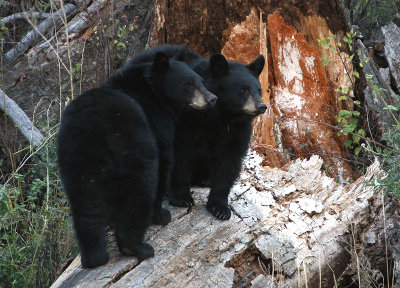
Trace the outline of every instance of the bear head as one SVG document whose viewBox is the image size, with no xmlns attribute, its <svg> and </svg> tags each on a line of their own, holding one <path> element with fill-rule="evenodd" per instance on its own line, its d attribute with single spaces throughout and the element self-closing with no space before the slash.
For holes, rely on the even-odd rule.
<svg viewBox="0 0 400 288">
<path fill-rule="evenodd" d="M 150 70 L 145 77 L 149 82 L 154 92 L 163 91 L 164 96 L 168 102 L 182 107 L 185 106 L 189 106 L 195 109 L 204 109 L 214 105 L 217 101 L 217 97 L 205 88 L 202 82 L 202 78 L 189 67 L 186 63 L 182 62 L 180 58 L 185 56 L 185 49 L 183 49 L 182 54 L 178 54 L 176 57 L 170 58 L 162 52 L 157 52 L 154 57 L 153 63 Z"/>
<path fill-rule="evenodd" d="M 245 65 L 239 62 L 229 61 L 221 54 L 213 54 L 209 60 L 209 77 L 207 85 L 208 89 L 218 96 L 218 107 L 227 112 L 235 114 L 246 114 L 254 116 L 264 113 L 267 107 L 265 103 L 262 100 L 262 92 L 258 77 L 262 71 L 265 63 L 264 55 L 259 55 L 253 62 L 248 65 Z"/>
</svg>

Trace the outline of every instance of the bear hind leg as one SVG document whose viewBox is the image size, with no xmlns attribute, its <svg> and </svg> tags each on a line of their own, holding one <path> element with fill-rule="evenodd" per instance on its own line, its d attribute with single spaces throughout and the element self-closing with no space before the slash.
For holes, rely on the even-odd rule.
<svg viewBox="0 0 400 288">
<path fill-rule="evenodd" d="M 81 256 L 82 268 L 91 268 L 103 265 L 108 262 L 109 258 L 106 248 L 105 234 L 106 220 L 104 214 L 95 210 L 87 210 L 85 211 L 83 207 L 80 207 L 81 211 L 73 212 L 73 217 L 74 225 L 78 240 Z"/>
</svg>

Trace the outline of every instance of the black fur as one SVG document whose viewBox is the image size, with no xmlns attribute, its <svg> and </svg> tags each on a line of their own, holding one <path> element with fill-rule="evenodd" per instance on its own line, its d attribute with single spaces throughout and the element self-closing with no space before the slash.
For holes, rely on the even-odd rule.
<svg viewBox="0 0 400 288">
<path fill-rule="evenodd" d="M 172 156 L 174 132 L 174 122 L 179 112 L 192 105 L 194 94 L 202 97 L 204 108 L 217 99 L 204 88 L 200 77 L 185 64 L 167 57 L 161 53 L 157 53 L 152 62 L 139 64 L 129 63 L 121 72 L 110 78 L 99 88 L 90 90 L 71 102 L 66 108 L 63 114 L 58 139 L 58 158 L 61 179 L 71 204 L 74 225 L 80 248 L 83 267 L 95 267 L 108 262 L 105 238 L 105 228 L 109 223 L 115 229 L 118 247 L 121 252 L 128 255 L 134 255 L 141 259 L 145 259 L 154 255 L 154 249 L 148 244 L 143 242 L 145 231 L 151 223 L 166 225 L 171 219 L 169 211 L 161 208 L 163 195 L 168 184 Z M 204 93 L 194 93 L 199 89 Z"/>
<path fill-rule="evenodd" d="M 94 267 L 104 264 L 109 260 L 106 250 L 105 229 L 108 224 L 112 222 L 115 229 L 118 247 L 125 254 L 132 254 L 142 259 L 153 256 L 155 250 L 148 244 L 143 242 L 145 232 L 151 221 L 152 208 L 156 192 L 158 161 L 156 141 L 149 124 L 140 106 L 126 95 L 111 89 L 102 88 L 90 90 L 71 102 L 66 108 L 63 114 L 58 139 L 58 158 L 61 179 L 66 193 L 70 201 L 74 225 L 81 253 L 82 267 Z"/>
<path fill-rule="evenodd" d="M 103 85 L 103 87 L 110 87 L 122 91 L 134 99 L 140 104 L 148 119 L 152 130 L 156 138 L 159 154 L 159 161 L 158 184 L 157 193 L 154 210 L 153 223 L 165 225 L 170 221 L 171 217 L 169 211 L 161 207 L 163 199 L 166 194 L 169 185 L 173 159 L 173 144 L 175 132 L 175 128 L 174 123 L 182 113 L 188 110 L 191 105 L 195 91 L 200 91 L 206 103 L 205 107 L 193 107 L 196 109 L 203 109 L 215 104 L 217 98 L 204 88 L 201 77 L 197 74 L 184 63 L 170 57 L 165 57 L 165 53 L 157 52 L 152 55 L 152 58 L 140 63 L 133 60 L 119 73 L 114 76 L 109 78 Z M 157 69 L 147 71 L 144 76 L 149 81 L 151 81 L 151 93 L 138 93 L 136 88 L 137 86 L 132 79 L 138 78 L 137 70 L 131 68 L 154 60 L 158 65 L 154 64 Z M 186 49 L 184 48 L 178 50 L 175 58 L 181 57 L 180 55 L 185 53 Z M 147 90 L 147 86 L 139 88 L 142 90 Z M 159 74 L 163 77 L 154 77 Z"/>
<path fill-rule="evenodd" d="M 266 106 L 262 101 L 260 84 L 257 78 L 263 69 L 265 61 L 263 56 L 261 55 L 247 66 L 233 61 L 227 61 L 222 54 L 213 54 L 210 59 L 206 59 L 194 52 L 189 50 L 184 46 L 162 45 L 136 56 L 132 61 L 136 63 L 149 61 L 160 51 L 171 57 L 179 54 L 179 59 L 186 62 L 196 73 L 203 77 L 203 82 L 208 90 L 218 96 L 218 101 L 214 108 L 204 111 L 196 111 L 188 112 L 176 122 L 176 135 L 174 143 L 174 166 L 171 178 L 169 197 L 170 204 L 183 207 L 194 205 L 194 201 L 190 194 L 190 187 L 194 184 L 208 184 L 211 188 L 207 208 L 217 219 L 230 219 L 231 213 L 228 204 L 228 194 L 241 169 L 242 161 L 248 149 L 252 130 L 252 119 L 257 115 L 265 112 Z M 253 109 L 242 110 L 251 99 L 254 103 Z"/>
</svg>

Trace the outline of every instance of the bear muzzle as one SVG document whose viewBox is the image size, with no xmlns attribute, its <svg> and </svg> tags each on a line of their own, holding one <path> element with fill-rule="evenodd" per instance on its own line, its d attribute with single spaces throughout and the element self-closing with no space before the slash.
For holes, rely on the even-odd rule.
<svg viewBox="0 0 400 288">
<path fill-rule="evenodd" d="M 255 97 L 252 95 L 250 95 L 244 105 L 242 109 L 245 113 L 256 116 L 262 114 L 266 111 L 267 107 L 265 103 L 259 97 Z"/>
<path fill-rule="evenodd" d="M 193 98 L 191 103 L 190 104 L 191 107 L 195 109 L 203 109 L 207 108 L 211 106 L 214 106 L 217 101 L 218 98 L 213 94 L 206 89 L 202 87 L 195 89 Z"/>
</svg>

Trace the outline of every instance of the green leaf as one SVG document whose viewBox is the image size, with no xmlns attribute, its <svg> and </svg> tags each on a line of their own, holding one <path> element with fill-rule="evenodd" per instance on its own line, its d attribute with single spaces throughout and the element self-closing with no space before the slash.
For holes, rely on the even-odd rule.
<svg viewBox="0 0 400 288">
<path fill-rule="evenodd" d="M 359 136 L 355 135 L 353 135 L 353 143 L 355 143 L 355 144 L 359 142 L 361 138 Z"/>
<path fill-rule="evenodd" d="M 358 132 L 358 134 L 364 137 L 366 136 L 366 133 L 364 129 L 359 129 Z"/>
<path fill-rule="evenodd" d="M 347 96 L 343 96 L 345 95 L 341 96 L 340 96 L 338 100 L 340 100 L 338 101 L 348 100 Z"/>
<path fill-rule="evenodd" d="M 329 63 L 329 59 L 324 59 L 322 63 L 322 64 L 324 67 Z"/>
<path fill-rule="evenodd" d="M 357 77 L 358 78 L 359 78 L 359 74 L 358 71 L 353 71 L 353 75 Z"/>
<path fill-rule="evenodd" d="M 352 140 L 348 140 L 344 142 L 344 145 L 347 147 L 351 146 L 353 142 Z"/>
<path fill-rule="evenodd" d="M 361 104 L 359 100 L 357 100 L 353 102 L 356 103 L 354 104 L 361 105 Z"/>
<path fill-rule="evenodd" d="M 327 44 L 327 39 L 323 38 L 322 39 L 318 39 L 319 43 L 322 45 Z"/>
<path fill-rule="evenodd" d="M 387 110 L 397 111 L 400 110 L 398 108 L 392 105 L 388 105 L 382 109 Z"/>
<path fill-rule="evenodd" d="M 355 148 L 354 152 L 356 156 L 359 154 L 362 149 L 362 147 L 358 146 L 360 147 Z"/>
<path fill-rule="evenodd" d="M 344 94 L 348 93 L 349 89 L 349 87 L 344 87 L 343 89 L 342 87 L 342 91 Z"/>
<path fill-rule="evenodd" d="M 373 75 L 371 74 L 366 74 L 365 76 L 367 80 L 371 80 L 373 77 Z"/>
<path fill-rule="evenodd" d="M 339 111 L 339 116 L 343 118 L 347 117 L 351 115 L 351 112 L 347 110 L 343 110 Z"/>
</svg>

